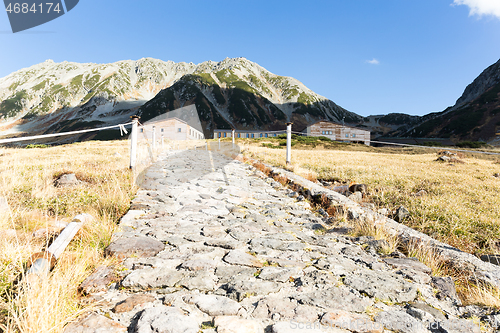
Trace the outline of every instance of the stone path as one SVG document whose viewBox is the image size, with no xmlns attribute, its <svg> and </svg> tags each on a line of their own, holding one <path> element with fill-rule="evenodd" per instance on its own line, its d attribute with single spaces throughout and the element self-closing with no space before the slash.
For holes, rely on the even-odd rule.
<svg viewBox="0 0 500 333">
<path fill-rule="evenodd" d="M 399 254 L 384 258 L 377 253 L 377 242 L 368 237 L 355 238 L 329 231 L 325 221 L 309 209 L 309 204 L 296 194 L 250 166 L 215 153 L 203 151 L 165 153 L 146 173 L 146 178 L 129 211 L 120 224 L 121 232 L 117 233 L 106 252 L 124 260 L 113 270 L 101 268 L 87 282 L 83 290 L 104 304 L 103 310 L 68 326 L 65 332 L 169 332 L 173 333 L 220 332 L 312 332 L 479 332 L 479 327 L 466 317 L 480 316 L 478 307 L 461 307 L 452 281 L 444 278 L 431 277 L 429 268 L 417 261 Z"/>
</svg>

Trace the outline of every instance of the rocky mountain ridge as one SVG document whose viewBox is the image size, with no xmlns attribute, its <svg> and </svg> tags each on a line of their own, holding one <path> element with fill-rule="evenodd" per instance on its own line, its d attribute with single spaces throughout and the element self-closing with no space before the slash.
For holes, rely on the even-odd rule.
<svg viewBox="0 0 500 333">
<path fill-rule="evenodd" d="M 226 59 L 220 62 L 207 61 L 200 64 L 166 61 L 148 58 L 135 61 L 130 60 L 107 64 L 55 63 L 51 60 L 16 72 L 0 80 L 0 116 L 5 134 L 47 132 L 56 132 L 115 124 L 127 120 L 129 116 L 138 112 L 146 117 L 160 114 L 195 103 L 203 115 L 206 135 L 215 127 L 264 128 L 283 127 L 283 123 L 290 120 L 303 124 L 319 119 L 337 120 L 344 118 L 359 122 L 361 117 L 338 106 L 331 101 L 315 93 L 294 78 L 275 75 L 258 65 L 244 58 Z M 149 101 L 147 107 L 137 110 Z M 159 93 L 158 99 L 153 98 Z"/>
<path fill-rule="evenodd" d="M 472 83 L 467 86 L 462 95 L 457 101 L 454 106 L 448 108 L 441 112 L 431 113 L 416 119 L 412 122 L 408 122 L 403 126 L 399 127 L 393 132 L 388 134 L 394 136 L 424 138 L 449 138 L 452 142 L 465 141 L 484 141 L 496 145 L 500 144 L 496 136 L 500 129 L 500 59 L 496 63 L 490 66 L 481 73 Z"/>
</svg>

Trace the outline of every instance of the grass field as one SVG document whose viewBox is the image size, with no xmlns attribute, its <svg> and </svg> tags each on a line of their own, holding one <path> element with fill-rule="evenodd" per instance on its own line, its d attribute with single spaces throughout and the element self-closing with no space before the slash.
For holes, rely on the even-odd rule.
<svg viewBox="0 0 500 333">
<path fill-rule="evenodd" d="M 76 288 L 92 271 L 95 266 L 113 263 L 103 256 L 103 249 L 107 246 L 121 216 L 125 213 L 136 190 L 133 173 L 128 169 L 128 141 L 112 141 L 108 142 L 88 142 L 56 147 L 24 149 L 0 149 L 0 197 L 7 200 L 9 209 L 0 214 L 0 320 L 0 332 L 61 332 L 65 324 L 95 305 L 82 302 Z M 294 171 L 310 179 L 327 180 L 337 184 L 364 183 L 368 185 L 370 194 L 367 200 L 379 208 L 395 209 L 403 204 L 411 213 L 404 223 L 461 249 L 475 254 L 499 252 L 500 218 L 498 211 L 500 179 L 493 175 L 500 172 L 500 167 L 495 158 L 476 155 L 462 159 L 466 163 L 436 163 L 437 153 L 427 150 L 374 148 L 361 145 L 339 144 L 320 140 L 296 141 L 293 148 L 292 161 Z M 36 284 L 15 283 L 26 269 L 25 265 L 31 255 L 44 249 L 52 236 L 61 228 L 63 222 L 68 222 L 78 213 L 91 213 L 97 221 L 85 226 L 66 250 L 49 277 Z M 285 151 L 282 147 L 282 139 L 274 140 L 238 140 L 238 144 L 245 149 L 244 154 L 277 166 L 285 167 Z M 487 292 L 476 288 L 462 295 L 472 295 L 470 304 L 491 297 L 487 304 L 500 305 L 499 291 Z M 55 181 L 60 175 L 74 172 L 81 183 L 73 187 L 61 188 L 55 186 Z M 414 195 L 422 190 L 426 193 L 421 196 Z M 431 255 L 422 253 L 423 261 Z"/>
<path fill-rule="evenodd" d="M 129 155 L 127 141 L 90 142 L 47 148 L 21 149 L 0 149 L 0 196 L 7 200 L 10 209 L 1 213 L 0 229 L 0 331 L 11 332 L 60 332 L 65 324 L 72 320 L 86 308 L 80 301 L 77 288 L 84 278 L 89 275 L 94 267 L 104 263 L 103 250 L 108 244 L 120 217 L 128 210 L 131 197 L 135 194 L 134 174 L 128 169 Z M 62 256 L 49 277 L 34 284 L 12 283 L 22 275 L 27 261 L 33 254 L 42 251 L 52 235 L 59 230 L 64 222 L 69 222 L 78 213 L 89 213 L 96 219 L 94 223 L 86 224 Z M 75 173 L 80 183 L 68 188 L 54 186 L 56 178 L 65 173 Z"/>
<path fill-rule="evenodd" d="M 376 148 L 359 145 L 332 143 L 317 140 L 309 142 L 297 142 L 292 149 L 292 161 L 293 171 L 310 179 L 320 179 L 340 184 L 363 183 L 368 185 L 370 195 L 367 200 L 379 208 L 387 208 L 392 211 L 401 206 L 407 207 L 411 214 L 403 223 L 458 248 L 473 254 L 492 253 L 500 253 L 500 178 L 493 176 L 500 172 L 500 164 L 496 161 L 499 157 L 475 154 L 462 158 L 463 163 L 449 163 L 436 161 L 438 156 L 436 150 L 380 148 Z M 285 167 L 285 149 L 269 149 L 270 145 L 279 146 L 281 140 L 254 140 L 243 144 L 245 154 L 275 166 Z"/>
</svg>

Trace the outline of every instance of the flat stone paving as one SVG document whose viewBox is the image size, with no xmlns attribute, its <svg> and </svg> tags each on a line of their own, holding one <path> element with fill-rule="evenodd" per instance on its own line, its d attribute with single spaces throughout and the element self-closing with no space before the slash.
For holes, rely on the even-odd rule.
<svg viewBox="0 0 500 333">
<path fill-rule="evenodd" d="M 356 238 L 324 230 L 329 228 L 323 218 L 309 209 L 309 204 L 290 190 L 248 165 L 213 152 L 201 151 L 166 152 L 145 174 L 145 179 L 133 202 L 131 211 L 122 219 L 119 231 L 107 251 L 108 255 L 122 258 L 121 264 L 115 268 L 115 282 L 103 289 L 97 287 L 91 296 L 103 303 L 103 309 L 81 323 L 72 323 L 65 332 L 135 332 L 139 333 L 162 332 L 180 333 L 213 332 L 385 332 L 479 332 L 479 327 L 467 318 L 473 309 L 461 307 L 455 293 L 449 291 L 450 283 L 430 278 L 430 269 L 421 263 L 401 255 L 390 258 L 380 256 L 371 244 L 377 243 L 367 237 Z"/>
</svg>

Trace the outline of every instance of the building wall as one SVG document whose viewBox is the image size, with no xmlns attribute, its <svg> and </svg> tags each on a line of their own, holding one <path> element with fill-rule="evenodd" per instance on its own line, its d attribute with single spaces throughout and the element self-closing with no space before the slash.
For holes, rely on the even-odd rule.
<svg viewBox="0 0 500 333">
<path fill-rule="evenodd" d="M 284 133 L 287 131 L 283 131 L 283 133 L 279 133 L 262 131 L 238 131 L 238 129 L 235 133 L 235 138 L 257 138 L 274 137 Z M 232 131 L 230 130 L 220 130 L 216 129 L 215 131 L 214 129 L 214 139 L 221 138 L 228 138 L 232 137 Z"/>
<path fill-rule="evenodd" d="M 367 145 L 370 145 L 370 132 L 368 131 L 329 122 L 323 121 L 308 126 L 306 131 L 308 136 L 324 136 L 333 140 L 339 141 L 352 142 L 361 142 Z"/>
<path fill-rule="evenodd" d="M 152 140 L 153 132 L 153 126 L 156 130 L 156 137 L 158 141 L 162 137 L 171 140 L 193 140 L 204 139 L 204 135 L 199 131 L 193 128 L 186 123 L 175 118 L 170 118 L 170 119 L 149 123 L 144 124 L 144 127 L 139 129 L 139 139 L 145 139 Z"/>
<path fill-rule="evenodd" d="M 370 146 L 370 132 L 368 131 L 333 123 L 331 122 L 321 121 L 309 126 L 302 133 L 307 134 L 307 136 L 324 136 L 329 138 L 332 140 L 348 142 L 356 142 L 363 143 Z M 270 132 L 266 131 L 239 131 L 237 130 L 235 134 L 236 138 L 257 138 L 274 137 L 278 135 L 286 133 L 286 129 L 277 133 L 273 131 Z M 233 136 L 231 130 L 224 130 L 216 129 L 214 132 L 214 139 Z"/>
</svg>

